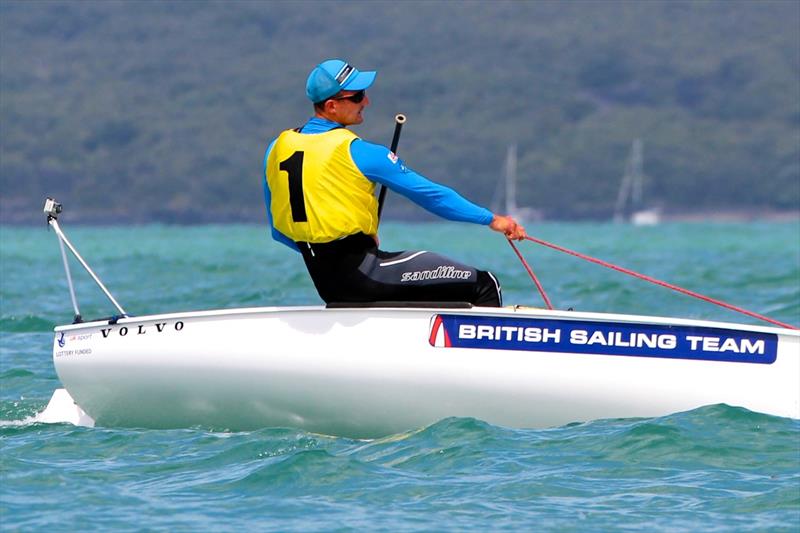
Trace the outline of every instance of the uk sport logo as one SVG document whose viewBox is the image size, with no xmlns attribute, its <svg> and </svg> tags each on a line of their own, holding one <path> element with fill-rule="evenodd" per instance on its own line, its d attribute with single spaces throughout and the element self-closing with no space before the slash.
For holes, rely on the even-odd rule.
<svg viewBox="0 0 800 533">
<path fill-rule="evenodd" d="M 436 347 L 451 347 L 452 345 L 447 329 L 444 326 L 442 316 L 436 315 L 433 320 L 429 340 L 430 345 Z"/>
</svg>

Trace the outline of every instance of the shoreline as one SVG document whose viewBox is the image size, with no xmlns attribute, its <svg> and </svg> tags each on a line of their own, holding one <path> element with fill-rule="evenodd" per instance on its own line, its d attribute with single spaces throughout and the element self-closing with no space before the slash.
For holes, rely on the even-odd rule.
<svg viewBox="0 0 800 533">
<path fill-rule="evenodd" d="M 256 224 L 266 224 L 266 218 L 263 211 L 215 212 L 202 211 L 192 212 L 176 212 L 140 213 L 76 210 L 72 209 L 61 217 L 66 223 L 80 225 L 141 225 L 154 224 L 177 225 Z M 721 223 L 768 222 L 800 222 L 800 209 L 782 210 L 763 208 L 721 208 L 692 211 L 672 211 L 665 209 L 658 216 L 658 221 L 655 225 L 669 223 L 714 222 Z M 0 226 L 31 226 L 44 224 L 45 216 L 37 209 L 33 211 L 15 212 L 10 216 L 9 209 L 0 211 Z M 445 221 L 433 215 L 425 213 L 416 213 L 412 216 L 405 212 L 395 213 L 388 212 L 384 217 L 385 221 L 419 223 Z M 539 220 L 522 221 L 531 224 L 554 222 L 559 223 L 615 223 L 610 215 L 608 218 L 588 217 L 558 218 L 546 218 Z"/>
<path fill-rule="evenodd" d="M 661 222 L 754 222 L 758 221 L 771 222 L 800 222 L 800 209 L 794 210 L 742 209 L 735 209 L 727 210 L 722 209 L 716 210 L 690 212 L 667 212 L 661 215 Z"/>
</svg>

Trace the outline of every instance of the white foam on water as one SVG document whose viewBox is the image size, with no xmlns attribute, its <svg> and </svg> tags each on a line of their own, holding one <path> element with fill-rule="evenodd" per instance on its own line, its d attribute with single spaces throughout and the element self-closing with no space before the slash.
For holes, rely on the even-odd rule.
<svg viewBox="0 0 800 533">
<path fill-rule="evenodd" d="M 10 427 L 31 425 L 32 424 L 37 423 L 36 416 L 31 416 L 21 420 L 0 420 L 0 427 Z"/>
</svg>

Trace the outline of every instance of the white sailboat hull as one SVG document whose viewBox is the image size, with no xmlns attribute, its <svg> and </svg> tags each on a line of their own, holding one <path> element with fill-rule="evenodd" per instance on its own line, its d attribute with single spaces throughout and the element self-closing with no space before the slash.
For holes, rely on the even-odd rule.
<svg viewBox="0 0 800 533">
<path fill-rule="evenodd" d="M 77 405 L 99 425 L 159 428 L 199 426 L 237 430 L 281 426 L 350 437 L 376 437 L 420 427 L 449 416 L 474 417 L 494 424 L 517 427 L 547 427 L 608 417 L 653 417 L 720 402 L 778 416 L 800 418 L 800 333 L 792 330 L 664 318 L 504 308 L 438 309 L 406 308 L 327 309 L 320 307 L 242 309 L 147 316 L 56 327 L 53 359 L 59 378 Z"/>
</svg>

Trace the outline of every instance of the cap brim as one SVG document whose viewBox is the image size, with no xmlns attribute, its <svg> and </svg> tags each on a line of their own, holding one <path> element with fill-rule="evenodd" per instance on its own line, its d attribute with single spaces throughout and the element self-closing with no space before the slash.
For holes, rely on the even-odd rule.
<svg viewBox="0 0 800 533">
<path fill-rule="evenodd" d="M 370 87 L 376 78 L 377 72 L 373 71 L 368 71 L 364 72 L 359 72 L 356 76 L 352 76 L 342 87 L 343 90 L 356 91 L 364 90 Z"/>
</svg>

